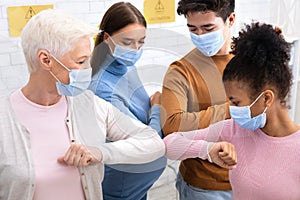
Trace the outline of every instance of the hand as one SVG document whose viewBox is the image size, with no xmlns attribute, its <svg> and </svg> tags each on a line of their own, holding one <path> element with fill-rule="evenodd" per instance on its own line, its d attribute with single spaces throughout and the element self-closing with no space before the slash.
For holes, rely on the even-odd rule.
<svg viewBox="0 0 300 200">
<path fill-rule="evenodd" d="M 100 150 L 96 147 L 87 146 L 80 144 L 71 144 L 71 145 L 68 150 L 64 156 L 58 158 L 57 161 L 62 164 L 70 165 L 71 166 L 86 166 L 92 163 L 100 162 L 102 159 L 102 154 Z"/>
<path fill-rule="evenodd" d="M 230 170 L 235 168 L 237 163 L 237 157 L 234 145 L 230 143 L 226 142 L 216 142 L 218 143 L 213 143 L 209 144 L 208 151 L 212 161 L 213 162 L 221 167 L 225 168 L 230 169 Z"/>
<path fill-rule="evenodd" d="M 161 93 L 158 91 L 156 92 L 152 95 L 150 96 L 150 100 L 151 106 L 158 105 L 162 104 L 161 103 Z"/>
</svg>

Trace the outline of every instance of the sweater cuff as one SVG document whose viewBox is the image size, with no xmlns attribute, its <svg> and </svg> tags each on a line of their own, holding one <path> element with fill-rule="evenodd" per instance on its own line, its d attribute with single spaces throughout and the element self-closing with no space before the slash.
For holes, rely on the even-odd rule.
<svg viewBox="0 0 300 200">
<path fill-rule="evenodd" d="M 207 151 L 207 159 L 210 163 L 214 163 L 213 162 L 211 158 L 210 154 L 209 154 L 211 149 L 214 144 L 213 142 L 209 142 L 207 145 L 207 149 L 206 147 Z"/>
<path fill-rule="evenodd" d="M 107 164 L 106 163 L 110 162 L 111 159 L 109 158 L 111 157 L 109 151 L 102 145 L 98 147 L 100 150 L 102 154 L 102 158 L 101 163 Z"/>
<path fill-rule="evenodd" d="M 155 114 L 160 114 L 160 105 L 155 105 L 151 107 L 150 111 L 150 115 Z"/>
</svg>

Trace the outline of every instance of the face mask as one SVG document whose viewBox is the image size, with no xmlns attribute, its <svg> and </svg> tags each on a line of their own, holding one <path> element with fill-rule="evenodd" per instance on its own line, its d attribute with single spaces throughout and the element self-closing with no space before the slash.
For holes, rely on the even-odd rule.
<svg viewBox="0 0 300 200">
<path fill-rule="evenodd" d="M 255 130 L 259 128 L 263 128 L 265 126 L 266 122 L 266 113 L 265 113 L 268 107 L 265 108 L 262 114 L 256 116 L 252 118 L 251 116 L 251 112 L 250 107 L 262 96 L 264 92 L 262 93 L 261 93 L 251 105 L 247 106 L 230 106 L 230 114 L 232 119 L 240 126 L 246 129 L 253 130 Z"/>
<path fill-rule="evenodd" d="M 223 35 L 223 29 L 221 29 L 216 31 L 200 35 L 190 32 L 191 39 L 194 44 L 202 54 L 209 57 L 214 55 L 221 49 L 225 42 Z"/>
<path fill-rule="evenodd" d="M 84 69 L 73 69 L 71 70 L 69 69 L 57 59 L 53 56 L 52 56 L 55 60 L 69 72 L 69 77 L 70 83 L 68 84 L 61 83 L 57 77 L 50 71 L 51 75 L 57 80 L 56 84 L 57 90 L 60 95 L 71 96 L 75 96 L 80 94 L 86 90 L 90 84 L 91 81 L 92 69 L 91 67 Z"/>
<path fill-rule="evenodd" d="M 142 54 L 142 49 L 137 50 L 125 47 L 122 46 L 117 44 L 111 39 L 113 42 L 115 46 L 113 54 L 114 58 L 121 64 L 125 66 L 133 66 L 140 58 Z"/>
</svg>

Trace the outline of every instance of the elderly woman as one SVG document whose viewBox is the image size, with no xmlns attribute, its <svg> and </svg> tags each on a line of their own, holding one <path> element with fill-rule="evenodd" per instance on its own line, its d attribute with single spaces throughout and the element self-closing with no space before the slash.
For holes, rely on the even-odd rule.
<svg viewBox="0 0 300 200">
<path fill-rule="evenodd" d="M 70 16 L 54 10 L 47 10 L 41 12 L 33 17 L 24 28 L 22 34 L 22 45 L 30 74 L 29 82 L 22 88 L 5 97 L 0 98 L 0 199 L 35 199 L 39 200 L 56 199 L 92 199 L 97 200 L 102 198 L 101 182 L 103 178 L 103 164 L 116 164 L 121 163 L 136 164 L 150 162 L 164 155 L 165 151 L 164 144 L 156 132 L 147 126 L 126 116 L 110 104 L 86 90 L 91 80 L 91 69 L 89 60 L 91 53 L 91 37 L 98 33 L 95 29 Z M 105 143 L 106 138 L 115 142 Z"/>
</svg>

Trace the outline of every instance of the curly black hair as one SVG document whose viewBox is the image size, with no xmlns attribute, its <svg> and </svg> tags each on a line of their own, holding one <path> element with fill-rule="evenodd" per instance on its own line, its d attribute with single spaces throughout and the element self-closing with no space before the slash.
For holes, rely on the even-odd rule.
<svg viewBox="0 0 300 200">
<path fill-rule="evenodd" d="M 254 22 L 250 25 L 246 25 L 245 29 L 241 30 L 237 38 L 233 38 L 232 49 L 232 53 L 235 55 L 227 65 L 223 74 L 223 82 L 230 81 L 240 81 L 246 83 L 250 89 L 250 98 L 254 98 L 267 87 L 273 89 L 283 104 L 286 104 L 286 97 L 288 96 L 292 83 L 292 73 L 289 66 L 290 54 L 290 45 L 283 37 L 281 29 L 275 28 L 271 25 L 257 22 Z"/>
<path fill-rule="evenodd" d="M 189 12 L 204 12 L 211 11 L 215 12 L 217 17 L 221 17 L 223 20 L 225 22 L 229 15 L 233 12 L 234 12 L 235 4 L 235 0 L 181 0 L 178 2 L 178 6 L 177 11 L 178 15 L 182 15 L 182 14 L 186 17 Z"/>
</svg>

